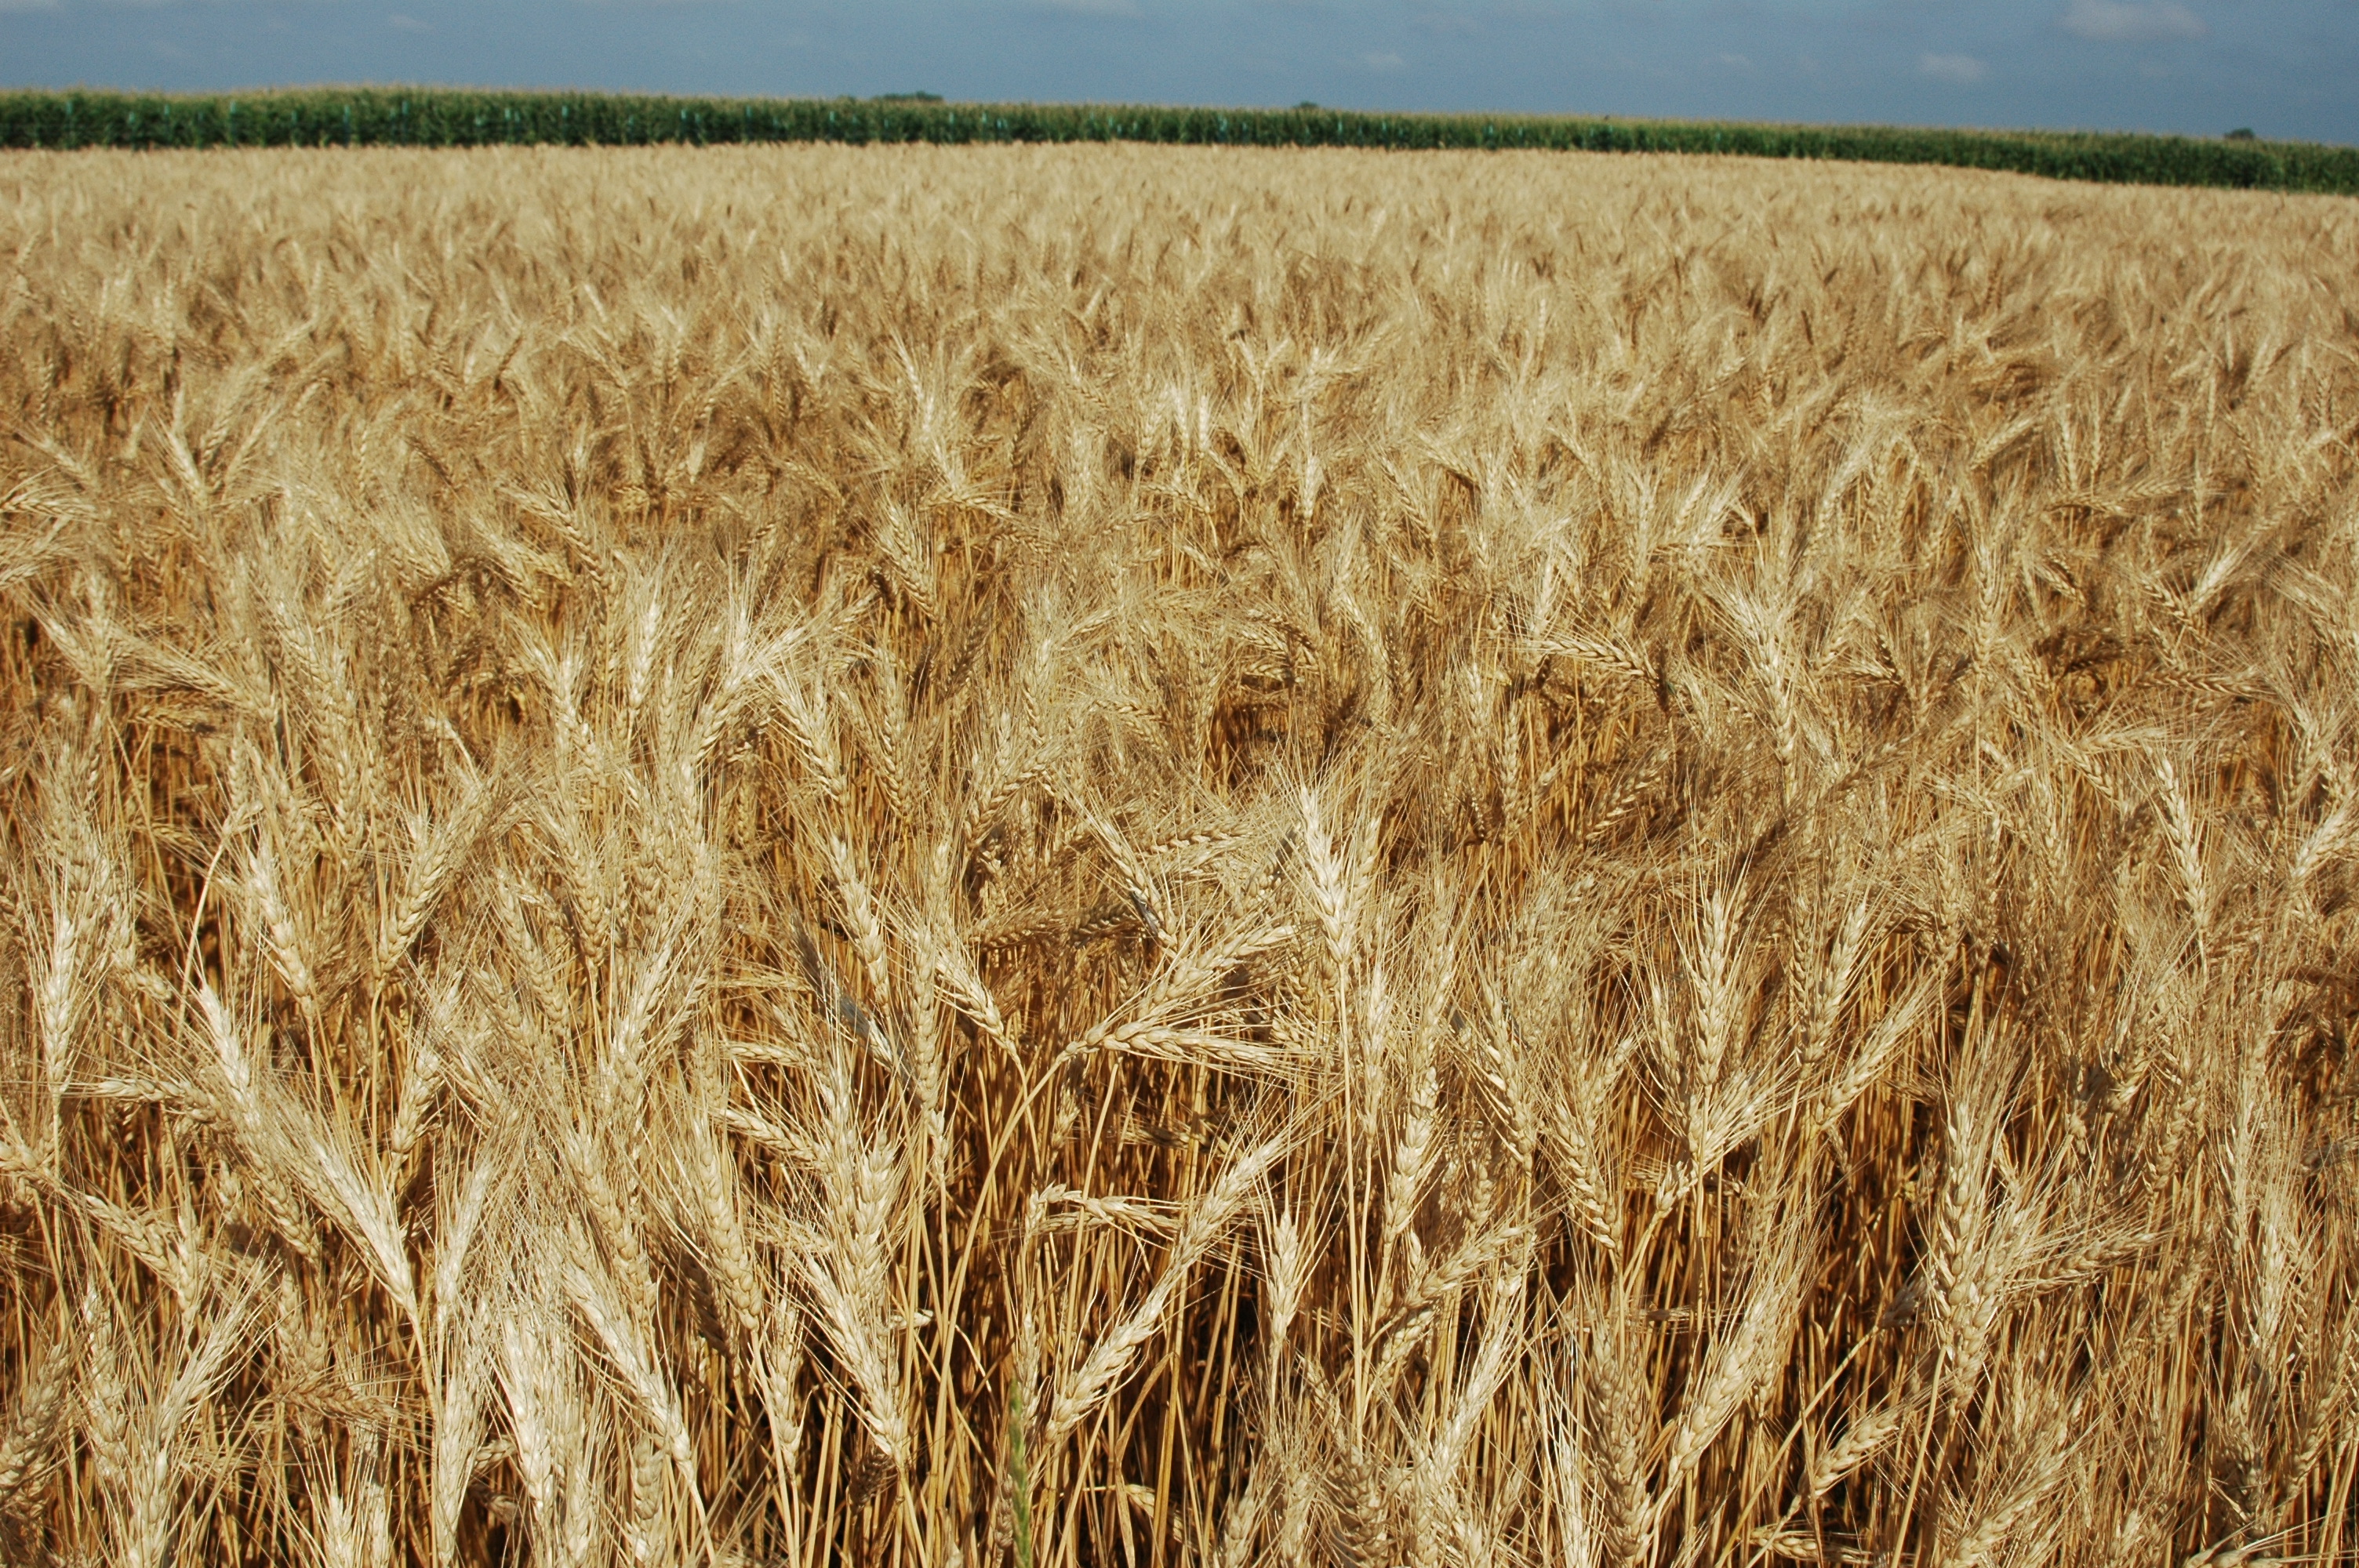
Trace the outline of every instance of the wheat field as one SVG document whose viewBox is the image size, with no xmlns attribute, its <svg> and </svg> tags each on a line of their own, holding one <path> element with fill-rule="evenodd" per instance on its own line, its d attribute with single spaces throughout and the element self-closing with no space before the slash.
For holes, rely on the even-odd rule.
<svg viewBox="0 0 2359 1568">
<path fill-rule="evenodd" d="M 11 155 L 0 158 L 0 1558 L 25 1564 L 1245 1565 L 2244 1564 L 2354 1561 L 2359 1506 L 2359 202 L 2070 186 L 1952 171 L 1572 155 L 912 148 Z"/>
</svg>

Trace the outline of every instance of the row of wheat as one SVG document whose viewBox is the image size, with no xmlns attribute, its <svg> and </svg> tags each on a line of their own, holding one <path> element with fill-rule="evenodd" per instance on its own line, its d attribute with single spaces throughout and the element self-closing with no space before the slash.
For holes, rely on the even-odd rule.
<svg viewBox="0 0 2359 1568">
<path fill-rule="evenodd" d="M 2072 189 L 1957 173 L 1534 157 L 1112 150 L 15 156 L 0 163 L 0 1557 L 28 1563 L 1669 1564 L 2346 1562 L 2359 1547 L 2359 1192 L 2354 864 L 2359 832 L 2359 215 L 2350 201 Z"/>
</svg>

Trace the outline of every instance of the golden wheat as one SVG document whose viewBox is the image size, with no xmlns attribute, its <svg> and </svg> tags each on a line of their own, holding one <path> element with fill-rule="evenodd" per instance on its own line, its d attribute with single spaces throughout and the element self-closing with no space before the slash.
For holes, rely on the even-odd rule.
<svg viewBox="0 0 2359 1568">
<path fill-rule="evenodd" d="M 9 156 L 0 161 L 0 614 L 1 971 L 0 1554 L 18 1563 L 1350 1564 L 2145 1563 L 2349 1560 L 2359 1523 L 2359 205 L 2337 199 L 2081 188 L 1951 171 L 1537 155 L 897 148 Z"/>
</svg>

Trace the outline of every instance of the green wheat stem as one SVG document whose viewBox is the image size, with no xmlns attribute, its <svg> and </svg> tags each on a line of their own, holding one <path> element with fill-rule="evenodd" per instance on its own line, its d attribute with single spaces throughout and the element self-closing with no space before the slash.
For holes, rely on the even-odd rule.
<svg viewBox="0 0 2359 1568">
<path fill-rule="evenodd" d="M 1015 1552 L 1017 1568 L 1033 1568 L 1034 1547 L 1032 1531 L 1030 1482 L 1025 1429 L 1027 1417 L 1022 1387 L 1012 1388 L 1008 1402 L 1007 1428 L 1008 1481 L 1014 1521 Z"/>
</svg>

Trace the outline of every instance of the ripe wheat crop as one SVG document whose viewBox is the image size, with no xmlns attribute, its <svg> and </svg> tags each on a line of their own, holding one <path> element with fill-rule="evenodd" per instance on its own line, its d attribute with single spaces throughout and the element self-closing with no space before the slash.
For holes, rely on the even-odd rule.
<svg viewBox="0 0 2359 1568">
<path fill-rule="evenodd" d="M 27 1563 L 1181 1565 L 2209 1564 L 2352 1559 L 2359 1449 L 2359 205 L 2343 199 L 2060 187 L 1972 172 L 1550 156 L 1109 147 L 9 155 L 0 168 L 0 1558 Z"/>
</svg>

